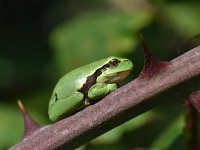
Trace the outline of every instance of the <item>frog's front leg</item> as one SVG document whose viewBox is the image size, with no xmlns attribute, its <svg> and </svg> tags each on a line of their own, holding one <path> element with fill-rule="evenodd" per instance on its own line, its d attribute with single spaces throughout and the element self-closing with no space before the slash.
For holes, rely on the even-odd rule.
<svg viewBox="0 0 200 150">
<path fill-rule="evenodd" d="M 104 97 L 110 93 L 111 92 L 115 90 L 116 88 L 117 90 L 117 85 L 116 83 L 108 84 L 102 83 L 98 83 L 94 85 L 89 89 L 88 94 L 88 96 L 90 100 L 96 100 Z"/>
<path fill-rule="evenodd" d="M 74 92 L 73 94 L 65 98 L 59 98 L 59 94 L 56 103 L 50 104 L 49 107 L 49 112 L 48 110 L 50 120 L 55 121 L 62 118 L 63 117 L 72 113 L 82 108 L 83 106 L 84 108 L 84 100 L 83 102 L 84 95 L 80 92 Z"/>
</svg>

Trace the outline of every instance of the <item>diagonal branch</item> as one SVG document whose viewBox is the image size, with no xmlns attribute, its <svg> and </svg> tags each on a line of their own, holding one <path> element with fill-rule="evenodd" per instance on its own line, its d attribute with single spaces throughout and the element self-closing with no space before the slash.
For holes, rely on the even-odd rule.
<svg viewBox="0 0 200 150">
<path fill-rule="evenodd" d="M 107 131 L 140 114 L 168 100 L 172 97 L 177 96 L 177 94 L 185 95 L 190 92 L 196 89 L 200 88 L 200 46 L 199 46 L 171 61 L 169 66 L 168 66 L 157 74 L 150 78 L 138 78 L 118 89 L 107 96 L 97 103 L 86 108 L 73 115 L 55 123 L 44 127 L 36 131 L 32 134 L 28 136 L 19 143 L 10 149 L 44 149 L 51 149 L 56 148 L 60 146 L 65 143 L 65 144 L 68 149 L 72 149 L 77 147 L 89 141 Z"/>
</svg>

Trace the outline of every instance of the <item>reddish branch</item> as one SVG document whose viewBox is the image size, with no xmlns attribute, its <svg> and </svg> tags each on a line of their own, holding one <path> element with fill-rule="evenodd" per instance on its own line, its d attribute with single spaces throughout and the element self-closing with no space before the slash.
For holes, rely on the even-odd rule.
<svg viewBox="0 0 200 150">
<path fill-rule="evenodd" d="M 196 89 L 200 89 L 200 47 L 197 47 L 192 50 L 169 62 L 169 65 L 162 67 L 161 71 L 157 68 L 158 66 L 153 64 L 152 58 L 156 57 L 149 57 L 148 64 L 144 67 L 151 67 L 151 69 L 147 68 L 143 69 L 150 71 L 150 77 L 147 72 L 143 71 L 148 75 L 143 75 L 136 79 L 113 92 L 94 105 L 89 106 L 73 115 L 66 118 L 53 124 L 44 127 L 36 131 L 24 139 L 19 143 L 10 149 L 51 149 L 59 147 L 65 143 L 66 149 L 72 149 L 77 147 L 87 142 L 109 130 L 138 115 L 168 100 L 172 97 L 176 96 L 178 93 L 182 95 L 186 95 L 192 91 Z"/>
</svg>

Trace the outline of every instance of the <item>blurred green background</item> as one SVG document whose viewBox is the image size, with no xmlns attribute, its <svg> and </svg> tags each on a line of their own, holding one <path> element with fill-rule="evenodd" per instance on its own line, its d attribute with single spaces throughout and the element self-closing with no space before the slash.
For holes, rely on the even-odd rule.
<svg viewBox="0 0 200 150">
<path fill-rule="evenodd" d="M 20 99 L 34 119 L 43 124 L 49 124 L 47 112 L 49 99 L 52 91 L 58 79 L 65 73 L 72 69 L 89 63 L 111 55 L 126 57 L 132 60 L 134 64 L 134 70 L 132 74 L 123 84 L 137 77 L 143 66 L 143 54 L 141 46 L 139 42 L 138 34 L 142 32 L 147 43 L 154 54 L 162 60 L 171 60 L 190 48 L 192 45 L 185 45 L 179 50 L 176 48 L 185 40 L 200 33 L 200 2 L 197 0 L 135 0 L 84 0 L 20 0 L 16 1 L 8 0 L 0 0 L 0 7 L 0 98 L 0 150 L 6 149 L 20 141 L 23 131 L 23 122 L 21 114 L 17 106 L 16 100 Z M 80 148 L 85 150 L 98 149 L 110 150 L 151 149 L 186 149 L 187 145 L 182 132 L 185 123 L 184 121 L 185 111 L 182 105 L 183 99 L 179 99 L 175 98 L 148 112 L 118 127 Z"/>
</svg>

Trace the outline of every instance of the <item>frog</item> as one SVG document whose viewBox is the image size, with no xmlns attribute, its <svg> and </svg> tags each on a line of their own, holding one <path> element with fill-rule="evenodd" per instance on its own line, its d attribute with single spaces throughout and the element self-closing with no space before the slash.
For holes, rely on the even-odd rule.
<svg viewBox="0 0 200 150">
<path fill-rule="evenodd" d="M 49 119 L 53 122 L 55 122 L 77 112 L 86 107 L 97 102 L 106 96 L 110 93 L 118 88 L 119 82 L 127 77 L 131 72 L 133 68 L 133 64 L 131 60 L 124 58 L 112 56 L 105 58 L 75 69 L 67 73 L 62 77 L 58 81 L 53 91 L 51 98 L 50 98 L 48 111 Z"/>
</svg>

